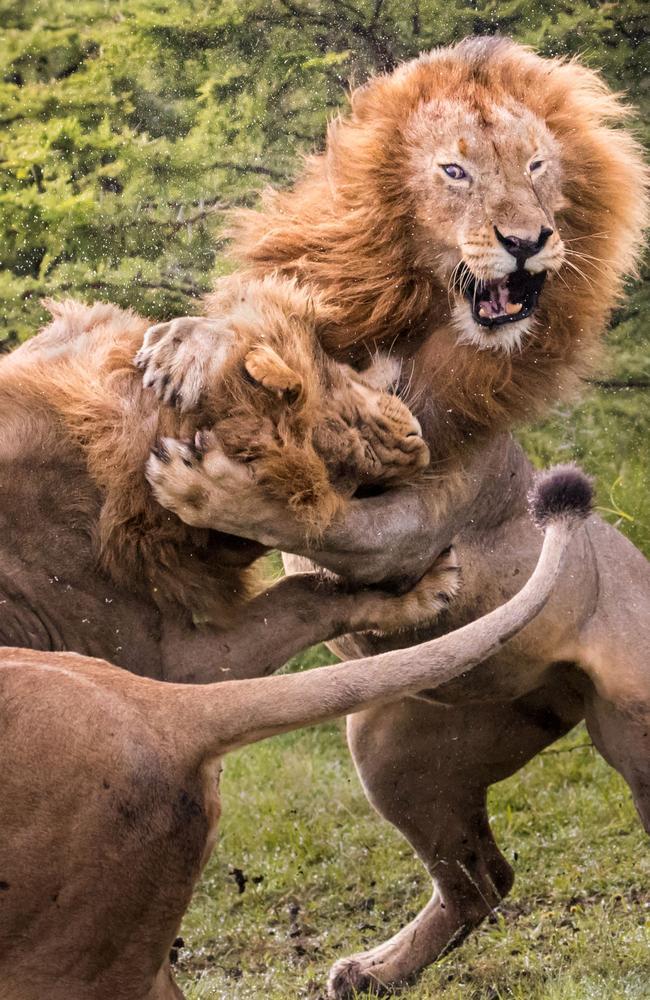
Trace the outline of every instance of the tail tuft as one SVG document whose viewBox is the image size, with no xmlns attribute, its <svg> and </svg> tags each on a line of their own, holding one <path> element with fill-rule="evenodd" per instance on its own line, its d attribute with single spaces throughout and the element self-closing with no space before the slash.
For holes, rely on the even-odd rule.
<svg viewBox="0 0 650 1000">
<path fill-rule="evenodd" d="M 588 518 L 592 510 L 593 489 L 591 480 L 574 464 L 558 465 L 539 475 L 529 495 L 529 509 L 534 522 L 543 531 L 551 521 L 563 517 L 582 519 Z"/>
</svg>

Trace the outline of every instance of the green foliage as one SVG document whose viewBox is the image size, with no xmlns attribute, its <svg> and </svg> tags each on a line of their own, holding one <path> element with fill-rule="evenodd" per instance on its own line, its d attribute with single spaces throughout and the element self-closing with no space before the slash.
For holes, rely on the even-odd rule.
<svg viewBox="0 0 650 1000">
<path fill-rule="evenodd" d="M 11 342 L 29 335 L 43 315 L 37 301 L 44 293 L 108 299 L 133 306 L 159 319 L 192 308 L 192 299 L 208 286 L 218 262 L 224 208 L 251 200 L 263 183 L 285 183 L 300 166 L 300 154 L 321 144 L 326 120 L 341 106 L 349 80 L 359 81 L 433 45 L 448 43 L 469 33 L 510 33 L 546 52 L 581 53 L 648 111 L 648 43 L 642 0 L 623 3 L 572 2 L 397 0 L 143 0 L 33 0 L 29 4 L 0 0 L 0 17 L 5 28 L 0 61 L 0 120 L 4 129 L 0 151 L 0 230 L 3 239 L 0 337 Z"/>
</svg>

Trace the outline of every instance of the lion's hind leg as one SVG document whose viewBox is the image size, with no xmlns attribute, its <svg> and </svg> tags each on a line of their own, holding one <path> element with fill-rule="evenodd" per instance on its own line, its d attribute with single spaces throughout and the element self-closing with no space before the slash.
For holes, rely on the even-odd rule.
<svg viewBox="0 0 650 1000">
<path fill-rule="evenodd" d="M 489 785 L 515 772 L 541 749 L 568 731 L 578 720 L 579 712 L 567 717 L 563 692 L 555 700 L 550 689 L 521 702 L 444 707 L 414 699 L 397 702 L 348 718 L 348 741 L 367 796 L 380 814 L 394 824 L 414 848 L 434 881 L 432 898 L 413 920 L 387 941 L 370 950 L 341 959 L 332 968 L 329 981 L 329 997 L 342 1000 L 369 988 L 381 991 L 413 979 L 423 968 L 457 945 L 492 912 L 511 888 L 514 873 L 497 846 L 490 828 L 486 802 Z"/>
<path fill-rule="evenodd" d="M 610 630 L 606 645 L 598 649 L 597 668 L 592 672 L 588 666 L 585 672 L 593 674 L 585 698 L 585 716 L 588 730 L 596 747 L 607 762 L 619 772 L 630 787 L 635 805 L 645 829 L 650 835 L 650 594 L 649 590 L 646 622 L 625 621 L 625 634 L 617 636 L 612 631 L 612 622 L 605 623 Z"/>
<path fill-rule="evenodd" d="M 630 787 L 634 803 L 646 832 L 650 835 L 650 689 L 641 703 L 626 705 L 617 705 L 594 694 L 587 701 L 586 718 L 588 731 L 595 745 L 606 761 L 620 773 Z"/>
</svg>

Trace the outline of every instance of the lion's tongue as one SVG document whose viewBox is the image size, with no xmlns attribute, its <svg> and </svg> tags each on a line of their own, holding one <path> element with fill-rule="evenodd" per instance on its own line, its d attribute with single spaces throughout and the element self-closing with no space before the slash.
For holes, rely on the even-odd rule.
<svg viewBox="0 0 650 1000">
<path fill-rule="evenodd" d="M 503 316 L 511 316 L 520 312 L 523 307 L 522 303 L 513 303 L 510 299 L 507 279 L 503 281 L 490 283 L 481 290 L 478 296 L 477 311 L 482 318 L 497 318 Z"/>
</svg>

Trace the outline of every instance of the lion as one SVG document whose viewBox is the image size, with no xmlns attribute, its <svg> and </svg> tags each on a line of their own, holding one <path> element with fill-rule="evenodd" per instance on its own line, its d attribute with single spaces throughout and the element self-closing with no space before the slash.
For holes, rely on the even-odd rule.
<svg viewBox="0 0 650 1000">
<path fill-rule="evenodd" d="M 266 191 L 260 210 L 239 210 L 234 217 L 233 255 L 247 273 L 286 273 L 320 294 L 325 307 L 323 345 L 332 355 L 363 364 L 369 343 L 390 345 L 412 367 L 414 396 L 421 386 L 428 396 L 422 408 L 430 426 L 445 428 L 433 457 L 448 462 L 453 444 L 465 453 L 516 421 L 547 412 L 549 403 L 569 393 L 597 361 L 599 342 L 626 275 L 633 272 L 647 213 L 644 193 L 648 176 L 639 143 L 619 126 L 631 113 L 595 73 L 574 60 L 543 59 L 508 39 L 469 39 L 457 46 L 431 52 L 385 76 L 377 76 L 351 94 L 351 115 L 335 119 L 328 128 L 326 152 L 310 157 L 303 175 L 290 191 Z M 210 350 L 208 335 L 197 348 L 203 359 Z M 185 382 L 187 409 L 197 398 Z"/>
<path fill-rule="evenodd" d="M 415 479 L 429 465 L 429 453 L 418 422 L 398 395 L 381 389 L 391 389 L 399 376 L 399 365 L 379 353 L 361 376 L 349 366 L 333 361 L 319 344 L 318 305 L 294 280 L 270 275 L 260 279 L 246 279 L 236 274 L 222 280 L 218 294 L 211 295 L 211 307 L 217 315 L 220 350 L 212 355 L 207 380 L 209 391 L 202 394 L 200 407 L 194 410 L 194 418 L 211 429 L 199 431 L 190 446 L 166 437 L 156 457 L 170 466 L 173 452 L 186 467 L 198 459 L 205 474 L 215 464 L 211 477 L 215 488 L 222 473 L 223 457 L 247 466 L 267 504 L 277 501 L 278 508 L 286 506 L 316 539 L 332 521 L 352 495 Z M 200 485 L 185 491 L 178 511 L 170 501 L 164 505 L 176 511 L 186 523 L 209 528 Z M 243 487 L 237 490 L 238 508 L 242 510 L 245 469 L 240 469 Z M 147 346 L 152 348 L 160 331 L 155 327 L 148 333 Z M 136 364 L 146 364 L 146 347 L 135 358 Z M 221 510 L 227 498 L 212 497 Z M 248 522 L 256 519 L 253 508 L 245 515 Z M 161 393 L 164 402 L 169 385 Z M 167 332 L 163 323 L 160 336 Z"/>
<path fill-rule="evenodd" d="M 560 468 L 538 482 L 532 504 L 536 522 L 546 532 L 538 566 L 522 590 L 511 601 L 461 630 L 414 649 L 297 674 L 197 686 L 154 682 L 84 655 L 0 649 L 3 766 L 0 787 L 3 805 L 3 833 L 0 843 L 0 995 L 15 1000 L 170 1000 L 182 997 L 170 967 L 170 951 L 197 880 L 214 847 L 220 813 L 219 786 L 220 760 L 228 751 L 286 731 L 382 704 L 389 699 L 454 679 L 482 661 L 536 615 L 548 600 L 565 553 L 590 510 L 591 487 L 579 470 Z"/>
<path fill-rule="evenodd" d="M 200 490 L 182 496 L 183 521 L 157 503 L 145 478 L 145 466 L 153 447 L 159 462 L 173 472 L 165 435 L 178 436 L 203 470 L 238 470 L 239 517 L 247 506 L 246 483 L 254 483 L 247 520 L 256 524 L 255 499 L 260 497 L 301 524 L 305 549 L 319 536 L 353 492 L 416 478 L 429 459 L 417 420 L 397 396 L 380 388 L 396 374 L 388 359 L 380 358 L 364 377 L 327 356 L 318 343 L 315 303 L 294 281 L 284 278 L 232 279 L 224 293 L 222 365 L 195 413 L 182 417 L 145 388 L 133 360 L 148 322 L 131 312 L 100 304 L 90 307 L 74 302 L 48 303 L 55 319 L 43 332 L 0 362 L 0 464 L 2 468 L 0 575 L 2 644 L 46 650 L 68 650 L 97 656 L 157 678 L 201 681 L 232 671 L 234 676 L 271 672 L 300 649 L 353 628 L 385 630 L 415 623 L 438 613 L 458 588 L 458 572 L 452 552 L 445 554 L 426 586 L 401 599 L 381 590 L 354 593 L 354 588 L 316 573 L 266 586 L 256 564 L 266 547 L 224 532 L 209 531 L 186 514 L 201 505 Z"/>
<path fill-rule="evenodd" d="M 319 293 L 325 308 L 323 345 L 331 355 L 361 368 L 370 349 L 386 344 L 403 367 L 400 386 L 422 425 L 435 472 L 416 488 L 349 502 L 311 552 L 314 561 L 355 581 L 412 580 L 452 541 L 464 567 L 463 590 L 432 627 L 398 639 L 401 644 L 462 626 L 504 601 L 535 562 L 539 544 L 526 519 L 525 500 L 534 472 L 509 432 L 519 422 L 544 414 L 558 399 L 570 399 L 599 359 L 603 333 L 628 273 L 633 273 L 647 216 L 647 172 L 639 145 L 624 126 L 632 113 L 597 74 L 574 59 L 544 58 L 506 38 L 474 38 L 423 55 L 353 91 L 348 112 L 330 124 L 325 151 L 313 157 L 291 190 L 266 192 L 260 209 L 236 216 L 234 250 L 244 274 L 285 274 Z M 514 874 L 489 831 L 486 791 L 585 718 L 593 742 L 629 784 L 644 826 L 650 831 L 650 663 L 650 572 L 647 561 L 614 529 L 593 516 L 545 611 L 475 677 L 436 690 L 429 702 L 409 698 L 353 716 L 348 725 L 349 744 L 365 790 L 376 809 L 405 835 L 433 877 L 433 897 L 412 922 L 383 945 L 339 961 L 332 970 L 328 991 L 335 999 L 409 980 L 481 922 L 510 890 Z M 183 408 L 190 413 L 202 389 L 190 374 L 215 352 L 214 317 L 208 308 L 204 316 L 169 324 L 142 360 L 150 380 L 168 376 Z M 292 554 L 300 547 L 296 529 L 269 509 L 266 542 Z M 392 642 L 359 635 L 333 645 L 348 657 L 383 649 Z M 183 370 L 173 371 L 175 323 L 183 323 Z M 288 557 L 289 570 L 310 565 Z"/>
</svg>

